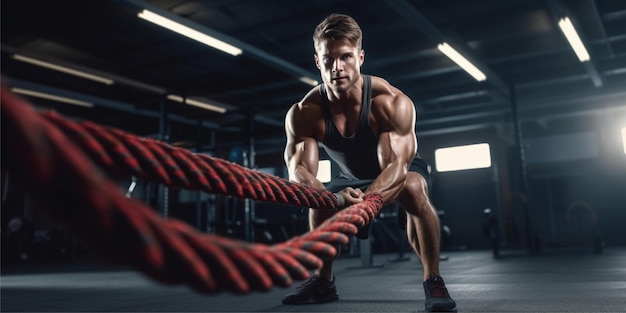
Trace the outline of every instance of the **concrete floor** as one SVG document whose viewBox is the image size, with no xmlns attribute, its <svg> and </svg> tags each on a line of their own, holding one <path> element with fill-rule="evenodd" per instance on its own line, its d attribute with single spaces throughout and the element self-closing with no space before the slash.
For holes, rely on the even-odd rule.
<svg viewBox="0 0 626 313">
<path fill-rule="evenodd" d="M 141 274 L 125 269 L 107 267 L 99 264 L 65 265 L 3 268 L 0 283 L 2 312 L 304 312 L 422 312 L 424 295 L 420 280 L 422 269 L 417 257 L 411 256 L 410 261 L 392 262 L 393 254 L 375 254 L 374 263 L 384 265 L 378 268 L 360 268 L 361 259 L 341 257 L 336 264 L 336 281 L 340 296 L 340 301 L 324 304 L 292 306 L 281 305 L 280 300 L 286 293 L 291 292 L 299 282 L 290 288 L 275 288 L 266 293 L 254 293 L 242 296 L 228 294 L 206 295 L 195 293 L 185 286 L 171 287 L 155 283 Z M 607 247 L 602 255 L 591 254 L 590 249 L 561 250 L 545 251 L 539 254 L 503 252 L 503 258 L 493 259 L 490 251 L 444 252 L 450 259 L 441 263 L 442 274 L 453 298 L 457 301 L 458 312 L 626 312 L 626 247 Z"/>
</svg>

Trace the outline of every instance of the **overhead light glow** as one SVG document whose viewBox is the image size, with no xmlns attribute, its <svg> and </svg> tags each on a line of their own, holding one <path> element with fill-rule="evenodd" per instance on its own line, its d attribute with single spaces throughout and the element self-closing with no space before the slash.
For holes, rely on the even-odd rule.
<svg viewBox="0 0 626 313">
<path fill-rule="evenodd" d="M 18 54 L 15 54 L 11 57 L 16 60 L 46 68 L 61 72 L 72 75 L 91 80 L 105 84 L 110 85 L 114 83 L 114 80 L 107 78 L 91 74 L 81 71 L 77 70 L 51 63 L 29 57 Z"/>
<path fill-rule="evenodd" d="M 318 81 L 305 76 L 301 77 L 300 76 L 300 81 L 302 81 L 302 82 L 312 86 L 314 87 L 318 85 L 319 83 Z"/>
<path fill-rule="evenodd" d="M 626 154 L 626 127 L 625 127 L 623 128 L 622 129 L 622 141 L 624 145 L 624 154 Z"/>
<path fill-rule="evenodd" d="M 449 58 L 462 68 L 473 77 L 478 81 L 482 81 L 486 80 L 486 75 L 468 60 L 464 57 L 448 44 L 444 42 L 438 45 L 437 48 Z"/>
<path fill-rule="evenodd" d="M 177 102 L 184 103 L 184 98 L 181 96 L 170 94 L 168 96 L 167 94 L 167 99 L 173 101 Z"/>
<path fill-rule="evenodd" d="M 74 105 L 92 108 L 94 106 L 93 103 L 78 100 L 60 96 L 44 93 L 26 89 L 18 88 L 11 88 L 11 91 L 15 93 L 45 99 Z"/>
<path fill-rule="evenodd" d="M 242 50 L 239 48 L 220 40 L 210 36 L 184 25 L 166 18 L 151 11 L 147 10 L 144 10 L 138 14 L 138 17 L 180 34 L 227 53 L 236 56 L 242 54 Z"/>
<path fill-rule="evenodd" d="M 566 37 L 570 45 L 574 51 L 581 62 L 589 61 L 590 57 L 583 43 L 570 20 L 567 16 L 564 18 L 560 19 L 558 24 L 562 31 Z"/>
<path fill-rule="evenodd" d="M 626 153 L 626 127 L 623 127 L 621 131 L 623 143 L 624 151 L 625 155 Z"/>
<path fill-rule="evenodd" d="M 208 110 L 220 113 L 224 113 L 227 111 L 226 108 L 192 99 L 182 97 L 182 96 L 170 94 L 171 95 L 167 95 L 167 99 L 169 99 L 169 100 L 194 106 Z"/>
</svg>

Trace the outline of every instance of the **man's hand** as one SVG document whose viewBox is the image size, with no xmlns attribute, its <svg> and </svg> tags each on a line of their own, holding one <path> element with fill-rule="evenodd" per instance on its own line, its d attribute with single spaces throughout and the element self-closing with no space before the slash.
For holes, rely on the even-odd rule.
<svg viewBox="0 0 626 313">
<path fill-rule="evenodd" d="M 357 203 L 363 202 L 364 192 L 362 191 L 358 188 L 347 187 L 335 194 L 339 197 L 338 198 L 343 198 L 343 207 L 347 207 Z"/>
</svg>

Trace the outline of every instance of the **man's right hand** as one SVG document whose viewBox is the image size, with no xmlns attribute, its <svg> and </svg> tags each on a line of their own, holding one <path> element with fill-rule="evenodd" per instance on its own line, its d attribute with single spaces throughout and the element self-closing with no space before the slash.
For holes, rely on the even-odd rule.
<svg viewBox="0 0 626 313">
<path fill-rule="evenodd" d="M 342 190 L 338 192 L 344 199 L 345 203 L 344 202 L 344 207 L 347 207 L 358 203 L 363 202 L 364 192 L 362 191 L 358 188 L 347 187 Z"/>
</svg>

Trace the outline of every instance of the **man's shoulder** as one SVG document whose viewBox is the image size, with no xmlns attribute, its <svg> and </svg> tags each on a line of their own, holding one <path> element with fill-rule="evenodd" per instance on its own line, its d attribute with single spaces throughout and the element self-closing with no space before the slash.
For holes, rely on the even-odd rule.
<svg viewBox="0 0 626 313">
<path fill-rule="evenodd" d="M 396 102 L 404 102 L 407 100 L 411 101 L 406 94 L 402 91 L 394 86 L 382 77 L 372 76 L 372 94 L 373 104 L 378 104 L 382 105 L 389 104 Z"/>
<path fill-rule="evenodd" d="M 383 78 L 378 76 L 371 76 L 372 94 L 373 97 L 380 96 L 400 96 L 400 95 L 404 96 L 404 93 L 399 89 L 391 84 L 390 82 Z"/>
<path fill-rule="evenodd" d="M 309 120 L 315 119 L 317 117 L 322 115 L 321 97 L 319 93 L 319 86 L 312 88 L 300 101 L 293 104 L 290 108 L 286 116 L 298 120 L 302 119 Z"/>
<path fill-rule="evenodd" d="M 301 137 L 305 137 L 318 138 L 322 137 L 317 135 L 324 130 L 320 130 L 320 125 L 323 121 L 323 112 L 319 92 L 319 86 L 314 88 L 308 93 L 298 102 L 292 105 L 287 113 L 285 121 L 288 132 L 291 132 L 292 136 Z"/>
<path fill-rule="evenodd" d="M 321 87 L 319 86 L 313 88 L 298 102 L 293 105 L 293 109 L 298 110 L 302 110 L 313 109 L 317 108 L 321 106 L 321 98 L 319 88 Z"/>
</svg>

